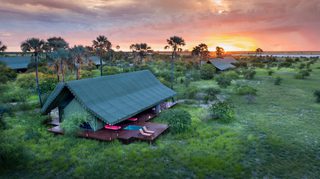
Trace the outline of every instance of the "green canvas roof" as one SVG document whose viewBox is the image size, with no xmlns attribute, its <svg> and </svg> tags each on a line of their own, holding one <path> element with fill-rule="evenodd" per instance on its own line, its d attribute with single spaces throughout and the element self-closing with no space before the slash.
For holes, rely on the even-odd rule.
<svg viewBox="0 0 320 179">
<path fill-rule="evenodd" d="M 140 71 L 87 79 L 72 81 L 64 83 L 65 84 L 60 83 L 48 98 L 41 110 L 42 114 L 46 114 L 59 105 L 63 100 L 67 96 L 71 94 L 75 97 L 86 110 L 98 118 L 109 124 L 115 124 L 125 120 L 170 98 L 177 94 L 174 91 L 165 86 L 159 81 L 156 78 L 149 70 L 143 70 L 145 71 Z"/>
<path fill-rule="evenodd" d="M 237 61 L 232 58 L 228 58 L 224 57 L 226 58 L 218 58 L 210 59 L 209 62 L 214 65 L 214 66 L 220 70 L 226 70 L 231 69 L 236 67 L 231 63 L 237 63 Z"/>
<path fill-rule="evenodd" d="M 31 61 L 31 56 L 15 56 L 13 57 L 0 57 L 0 61 L 5 63 L 8 67 L 15 70 L 22 69 L 26 69 L 28 65 Z"/>
</svg>

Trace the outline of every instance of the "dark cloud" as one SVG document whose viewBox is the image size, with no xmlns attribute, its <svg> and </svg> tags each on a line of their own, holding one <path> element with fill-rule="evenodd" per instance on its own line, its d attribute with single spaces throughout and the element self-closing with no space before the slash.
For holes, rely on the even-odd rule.
<svg viewBox="0 0 320 179">
<path fill-rule="evenodd" d="M 45 37 L 52 35 L 69 35 L 70 41 L 91 42 L 91 38 L 99 34 L 111 35 L 116 42 L 145 41 L 160 47 L 159 43 L 169 36 L 175 34 L 179 34 L 183 36 L 189 41 L 204 41 L 214 35 L 244 35 L 258 39 L 272 39 L 272 44 L 268 45 L 268 42 L 257 42 L 261 44 L 265 43 L 266 48 L 271 48 L 273 44 L 282 44 L 290 48 L 292 37 L 282 35 L 288 33 L 295 34 L 302 43 L 305 49 L 319 50 L 314 41 L 320 39 L 319 27 L 320 5 L 319 0 L 310 0 L 306 1 L 300 0 L 236 0 L 150 0 L 146 1 L 136 0 L 47 0 L 0 0 L 0 28 L 2 33 L 12 33 L 11 37 L 4 37 L 13 44 L 23 40 L 15 38 L 14 34 L 25 35 L 37 35 Z M 196 43 L 190 42 L 189 45 Z"/>
</svg>

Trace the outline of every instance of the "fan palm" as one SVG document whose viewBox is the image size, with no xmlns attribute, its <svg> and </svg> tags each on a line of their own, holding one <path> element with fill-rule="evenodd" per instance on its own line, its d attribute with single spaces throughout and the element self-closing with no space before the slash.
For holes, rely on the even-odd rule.
<svg viewBox="0 0 320 179">
<path fill-rule="evenodd" d="M 57 59 L 53 57 L 57 56 L 57 52 L 56 54 L 50 54 L 53 52 L 57 51 L 59 49 L 66 49 L 70 46 L 68 44 L 63 38 L 59 37 L 50 37 L 52 38 L 48 38 L 46 43 L 45 45 L 45 49 L 49 54 L 49 59 L 53 61 L 54 66 L 57 76 L 58 81 L 60 81 L 60 78 L 59 71 L 62 71 L 62 68 L 61 70 L 59 69 L 61 66 L 60 60 L 63 60 L 61 59 Z M 61 75 L 63 76 L 62 73 Z"/>
<path fill-rule="evenodd" d="M 35 59 L 36 67 L 36 82 L 37 90 L 39 98 L 40 105 L 42 106 L 41 91 L 39 85 L 38 68 L 38 58 L 39 54 L 43 51 L 45 42 L 44 41 L 37 38 L 31 38 L 21 43 L 21 49 L 24 53 L 27 52 L 33 52 L 33 55 Z"/>
<path fill-rule="evenodd" d="M 78 80 L 80 79 L 81 69 L 81 64 L 82 64 L 84 60 L 83 59 L 87 60 L 85 59 L 87 58 L 83 58 L 86 56 L 87 52 L 86 48 L 84 46 L 80 45 L 78 46 L 74 46 L 71 50 L 72 59 L 74 60 L 74 64 L 76 71 L 76 79 Z"/>
<path fill-rule="evenodd" d="M 172 49 L 171 62 L 171 87 L 173 90 L 174 74 L 174 61 L 176 57 L 177 51 L 182 51 L 182 49 L 181 47 L 185 45 L 185 42 L 183 38 L 182 37 L 174 36 L 167 39 L 167 41 L 168 45 L 164 47 L 166 48 L 164 49 L 170 49 L 170 48 Z"/>
<path fill-rule="evenodd" d="M 130 47 L 130 49 L 134 52 L 132 53 L 136 53 L 138 54 L 140 59 L 139 58 L 138 64 L 141 64 L 147 53 L 147 52 L 151 50 L 151 47 L 147 45 L 149 44 L 144 43 L 135 43 L 137 44 L 132 44 Z"/>
<path fill-rule="evenodd" d="M 100 58 L 100 73 L 101 77 L 103 75 L 102 72 L 102 58 L 105 53 L 109 51 L 110 51 L 110 50 L 112 46 L 111 42 L 107 39 L 108 38 L 102 35 L 98 36 L 95 41 L 94 39 L 93 41 L 93 47 L 96 53 Z"/>
<path fill-rule="evenodd" d="M 197 46 L 193 48 L 192 53 L 193 56 L 196 56 L 200 58 L 200 60 L 204 60 L 208 58 L 209 58 L 209 53 L 208 46 L 205 44 L 202 43 Z"/>
<path fill-rule="evenodd" d="M 0 41 L 0 52 L 4 52 L 7 48 L 8 47 L 1 42 L 3 41 Z"/>
<path fill-rule="evenodd" d="M 68 60 L 70 56 L 70 54 L 68 50 L 66 49 L 60 48 L 56 50 L 51 53 L 50 52 L 50 57 L 53 59 L 55 59 L 55 64 L 58 65 L 58 74 L 61 74 L 62 80 L 63 83 L 65 81 L 64 76 L 65 78 L 64 66 L 64 62 Z"/>
</svg>

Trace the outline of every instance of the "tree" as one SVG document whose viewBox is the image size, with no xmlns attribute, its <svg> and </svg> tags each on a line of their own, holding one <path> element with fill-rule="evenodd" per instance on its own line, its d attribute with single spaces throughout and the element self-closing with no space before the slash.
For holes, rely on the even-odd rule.
<svg viewBox="0 0 320 179">
<path fill-rule="evenodd" d="M 260 54 L 264 52 L 263 51 L 261 48 L 257 48 L 256 50 L 256 54 Z"/>
<path fill-rule="evenodd" d="M 217 46 L 216 49 L 216 53 L 217 57 L 222 58 L 225 52 L 225 50 L 221 47 Z"/>
<path fill-rule="evenodd" d="M 130 49 L 134 52 L 132 53 L 137 53 L 140 59 L 139 58 L 138 64 L 141 64 L 147 53 L 147 52 L 151 50 L 151 47 L 149 46 L 145 43 L 135 43 L 137 44 L 132 44 L 130 47 Z"/>
<path fill-rule="evenodd" d="M 80 79 L 81 69 L 81 65 L 83 62 L 83 57 L 86 56 L 87 52 L 86 48 L 84 46 L 80 45 L 78 46 L 74 46 L 71 50 L 71 54 L 74 61 L 74 65 L 76 70 L 76 79 L 78 80 Z"/>
<path fill-rule="evenodd" d="M 0 41 L 0 52 L 4 52 L 7 48 L 8 47 L 1 42 L 3 41 Z"/>
<path fill-rule="evenodd" d="M 63 83 L 64 81 L 64 63 L 68 60 L 70 56 L 70 52 L 66 49 L 60 48 L 55 51 L 53 51 L 50 55 L 51 58 L 54 59 L 55 59 L 57 66 L 58 64 L 58 70 L 59 68 L 58 74 L 61 74 L 62 80 Z M 59 78 L 58 79 L 59 81 Z"/>
<path fill-rule="evenodd" d="M 63 50 L 61 50 L 55 54 L 50 54 L 53 52 L 55 52 L 59 50 L 60 49 L 68 49 L 69 47 L 69 45 L 63 38 L 59 37 L 50 37 L 52 38 L 48 38 L 46 43 L 44 47 L 44 48 L 49 54 L 48 56 L 51 61 L 52 59 L 56 72 L 58 81 L 60 81 L 60 79 L 59 72 L 64 71 L 59 67 L 63 67 L 61 62 L 61 58 L 59 58 L 60 60 L 53 58 L 54 56 L 57 57 L 60 55 Z"/>
<path fill-rule="evenodd" d="M 22 43 L 20 47 L 21 47 L 21 49 L 24 53 L 27 52 L 33 52 L 33 55 L 35 59 L 36 67 L 36 83 L 39 100 L 41 107 L 42 105 L 41 93 L 39 85 L 38 67 L 38 57 L 41 52 L 43 52 L 44 47 L 45 43 L 45 41 L 37 38 L 30 38 L 23 42 Z"/>
<path fill-rule="evenodd" d="M 173 36 L 168 39 L 167 40 L 168 45 L 164 47 L 166 48 L 164 49 L 170 49 L 170 48 L 172 49 L 171 62 L 171 87 L 173 90 L 174 74 L 174 61 L 176 57 L 177 53 L 177 51 L 182 51 L 182 49 L 181 47 L 185 45 L 185 42 L 183 38 L 182 37 L 174 36 Z"/>
<path fill-rule="evenodd" d="M 102 72 L 102 62 L 103 54 L 104 56 L 106 52 L 110 51 L 110 50 L 112 46 L 111 42 L 107 39 L 108 38 L 102 35 L 100 35 L 95 39 L 97 40 L 93 40 L 93 48 L 98 56 L 100 57 L 100 73 L 101 77 L 103 75 Z"/>
<path fill-rule="evenodd" d="M 119 52 L 120 49 L 120 46 L 118 45 L 117 44 L 116 48 Z"/>
<path fill-rule="evenodd" d="M 206 44 L 202 43 L 197 46 L 193 48 L 192 53 L 193 56 L 196 56 L 200 58 L 200 60 L 204 60 L 209 58 L 209 53 L 208 46 Z"/>
</svg>

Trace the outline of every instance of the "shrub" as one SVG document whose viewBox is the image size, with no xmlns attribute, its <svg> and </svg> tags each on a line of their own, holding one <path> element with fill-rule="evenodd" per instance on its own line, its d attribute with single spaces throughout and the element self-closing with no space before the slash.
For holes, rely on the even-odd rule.
<svg viewBox="0 0 320 179">
<path fill-rule="evenodd" d="M 3 94 L 2 99 L 2 101 L 7 103 L 16 102 L 25 102 L 30 95 L 30 91 L 27 91 L 17 87 L 15 88 L 14 88 L 7 92 Z"/>
<path fill-rule="evenodd" d="M 171 85 L 171 83 L 164 78 L 162 77 L 160 77 L 158 78 L 161 83 L 168 87 L 172 86 Z"/>
<path fill-rule="evenodd" d="M 25 73 L 27 74 L 23 74 L 19 75 L 16 81 L 16 84 L 21 88 L 28 90 L 35 90 L 36 86 L 35 81 L 34 83 L 35 79 L 35 75 L 32 73 Z"/>
<path fill-rule="evenodd" d="M 217 77 L 216 78 L 217 83 L 220 87 L 225 88 L 226 88 L 231 85 L 231 83 L 232 79 L 228 77 L 227 77 L 224 75 L 220 75 Z"/>
<path fill-rule="evenodd" d="M 121 69 L 117 67 L 113 66 L 104 66 L 103 69 L 103 74 L 108 75 L 112 75 L 116 74 L 121 73 Z"/>
<path fill-rule="evenodd" d="M 283 79 L 280 77 L 276 77 L 274 83 L 274 85 L 281 85 L 281 83 Z"/>
<path fill-rule="evenodd" d="M 205 64 L 201 66 L 200 73 L 201 79 L 208 80 L 213 78 L 216 71 L 216 69 L 212 66 L 214 65 L 209 64 Z"/>
<path fill-rule="evenodd" d="M 7 67 L 4 63 L 0 63 L 0 83 L 3 84 L 9 82 L 7 81 L 12 81 L 16 79 L 17 75 L 15 71 Z"/>
<path fill-rule="evenodd" d="M 165 121 L 167 121 L 171 131 L 174 133 L 181 133 L 187 131 L 191 125 L 191 116 L 187 111 L 179 109 L 169 109 L 171 110 L 167 110 L 161 113 L 159 119 Z"/>
<path fill-rule="evenodd" d="M 236 93 L 239 95 L 250 95 L 248 94 L 252 95 L 256 95 L 257 91 L 258 90 L 250 86 L 246 85 L 241 85 L 243 86 L 237 86 L 236 89 Z"/>
<path fill-rule="evenodd" d="M 256 73 L 257 72 L 253 69 L 245 69 L 247 70 L 243 70 L 242 73 L 245 79 L 249 79 L 247 80 L 253 79 Z"/>
<path fill-rule="evenodd" d="M 77 133 L 80 129 L 80 125 L 86 122 L 87 122 L 87 116 L 82 114 L 76 114 L 76 113 L 63 120 L 63 122 L 61 124 L 62 129 L 63 129 L 65 134 L 70 135 L 76 135 Z"/>
<path fill-rule="evenodd" d="M 84 78 L 82 79 L 86 78 L 90 78 L 94 77 L 94 75 L 93 71 L 89 70 L 82 70 L 81 73 L 81 78 Z"/>
<path fill-rule="evenodd" d="M 232 121 L 230 120 L 234 119 L 235 113 L 232 105 L 227 102 L 220 102 L 213 104 L 209 109 L 209 115 L 211 119 L 216 119 L 226 122 Z"/>
<path fill-rule="evenodd" d="M 301 63 L 299 67 L 299 69 L 302 69 L 306 67 L 306 64 L 305 63 Z"/>
<path fill-rule="evenodd" d="M 298 72 L 294 77 L 297 79 L 304 79 L 309 76 L 310 76 L 310 72 L 307 70 L 301 70 L 300 72 L 299 70 L 299 74 Z"/>
<path fill-rule="evenodd" d="M 314 93 L 314 95 L 316 98 L 316 102 L 320 103 L 320 90 L 316 90 Z"/>
<path fill-rule="evenodd" d="M 239 74 L 235 71 L 228 71 L 222 74 L 224 75 L 224 76 L 233 80 L 239 79 Z"/>
<path fill-rule="evenodd" d="M 269 76 L 271 76 L 275 73 L 274 72 L 273 70 L 269 70 L 268 73 Z"/>
<path fill-rule="evenodd" d="M 205 91 L 206 96 L 205 97 L 205 102 L 207 103 L 208 101 L 212 101 L 217 99 L 216 95 L 220 93 L 220 90 L 215 88 L 207 88 Z"/>
<path fill-rule="evenodd" d="M 199 91 L 200 90 L 196 87 L 194 86 L 190 86 L 187 88 L 185 88 L 185 90 L 183 94 L 183 97 L 189 99 L 193 99 L 197 96 L 196 95 Z"/>
<path fill-rule="evenodd" d="M 57 82 L 58 84 L 58 80 L 52 75 L 42 75 L 40 78 L 40 79 L 39 83 L 40 82 L 39 86 L 40 86 L 41 93 L 45 93 L 43 94 L 49 93 L 54 90 L 54 87 L 55 89 Z"/>
</svg>

